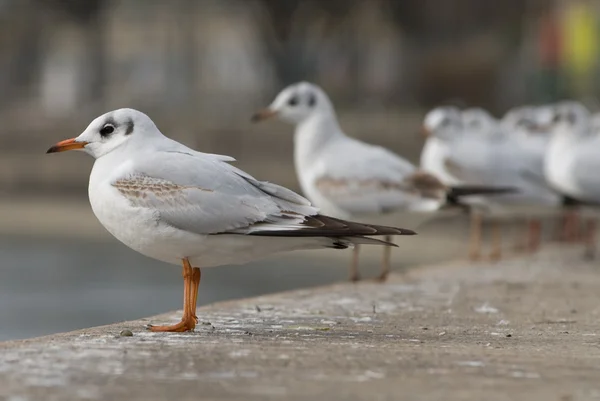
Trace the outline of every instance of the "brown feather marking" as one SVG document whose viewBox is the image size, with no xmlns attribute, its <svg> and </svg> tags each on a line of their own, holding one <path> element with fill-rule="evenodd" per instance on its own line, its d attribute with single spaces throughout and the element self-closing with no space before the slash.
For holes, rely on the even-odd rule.
<svg viewBox="0 0 600 401">
<path fill-rule="evenodd" d="M 174 197 L 179 192 L 185 189 L 195 189 L 207 192 L 214 192 L 213 190 L 195 186 L 189 186 L 179 185 L 169 181 L 151 178 L 152 177 L 137 177 L 133 178 L 122 179 L 115 181 L 112 185 L 124 195 L 130 198 L 146 198 L 149 191 L 158 197 Z"/>
<path fill-rule="evenodd" d="M 454 162 L 451 159 L 447 158 L 444 161 L 444 166 L 450 174 L 451 175 L 459 179 L 461 179 L 463 172 L 461 168 L 458 164 Z M 464 176 L 463 179 L 464 181 Z"/>
<path fill-rule="evenodd" d="M 434 199 L 441 199 L 445 198 L 447 192 L 447 188 L 438 178 L 433 175 L 423 171 L 418 171 L 405 178 L 404 182 L 405 182 L 412 192 L 420 194 L 422 197 Z"/>
<path fill-rule="evenodd" d="M 404 189 L 402 184 L 395 182 L 374 179 L 358 180 L 336 179 L 329 177 L 321 177 L 315 183 L 316 187 L 323 192 L 328 193 L 336 192 L 340 191 L 343 192 L 349 188 L 358 190 L 362 192 L 367 189 L 382 190 L 402 190 Z"/>
</svg>

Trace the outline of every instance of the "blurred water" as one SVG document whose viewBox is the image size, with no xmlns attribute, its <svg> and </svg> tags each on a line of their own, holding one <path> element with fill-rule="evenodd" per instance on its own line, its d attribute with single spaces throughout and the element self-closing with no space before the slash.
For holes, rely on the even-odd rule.
<svg viewBox="0 0 600 401">
<path fill-rule="evenodd" d="M 74 231 L 60 213 L 52 213 L 60 218 L 52 223 L 54 235 L 15 234 L 15 225 L 9 225 L 11 234 L 0 236 L 0 340 L 20 339 L 140 318 L 182 308 L 183 284 L 180 267 L 149 259 L 128 248 L 106 234 L 86 237 L 83 231 Z M 306 252 L 293 252 L 238 266 L 225 266 L 203 270 L 198 305 L 229 299 L 240 298 L 343 281 L 347 280 L 351 251 L 321 250 Z M 466 219 L 440 220 L 418 228 L 419 236 L 396 237 L 395 242 L 400 246 L 392 252 L 392 270 L 397 271 L 462 255 L 466 229 Z M 382 248 L 378 247 L 361 247 L 360 268 L 363 278 L 375 277 L 379 272 Z M 404 215 L 391 215 L 380 221 L 375 218 L 374 223 L 413 227 Z M 33 213 L 37 209 L 29 207 L 38 226 L 28 232 L 48 232 L 39 225 L 43 222 L 42 215 Z M 69 207 L 78 225 L 84 226 L 85 215 L 77 214 L 77 208 Z M 6 224 L 10 216 L 3 215 Z"/>
<path fill-rule="evenodd" d="M 0 340 L 24 338 L 94 326 L 125 320 L 130 320 L 181 308 L 183 289 L 180 268 L 149 259 L 116 242 L 107 243 L 54 241 L 40 239 L 32 240 L 5 238 L 0 243 Z M 203 270 L 198 305 L 221 300 L 253 296 L 266 293 L 316 285 L 346 279 L 346 263 L 333 263 L 325 258 L 314 258 L 315 253 L 294 253 L 241 266 L 227 266 Z"/>
</svg>

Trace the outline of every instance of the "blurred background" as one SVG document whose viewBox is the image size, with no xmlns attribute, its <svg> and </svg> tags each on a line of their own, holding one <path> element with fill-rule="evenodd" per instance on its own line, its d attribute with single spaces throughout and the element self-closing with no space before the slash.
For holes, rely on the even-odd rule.
<svg viewBox="0 0 600 401">
<path fill-rule="evenodd" d="M 573 98 L 595 105 L 599 82 L 600 0 L 508 0 L 495 2 L 471 0 L 0 0 L 0 340 L 27 337 L 146 316 L 182 307 L 180 269 L 144 258 L 112 239 L 96 221 L 87 202 L 87 179 L 93 161 L 82 154 L 44 155 L 45 149 L 59 140 L 78 135 L 94 117 L 115 108 L 132 107 L 148 113 L 164 133 L 198 150 L 235 156 L 237 165 L 255 176 L 299 190 L 292 164 L 292 127 L 275 122 L 254 126 L 248 121 L 253 112 L 268 104 L 283 86 L 305 79 L 321 85 L 331 96 L 347 134 L 387 147 L 416 162 L 423 142 L 418 133 L 423 114 L 430 108 L 442 104 L 484 107 L 498 115 L 512 106 Z M 199 303 L 344 280 L 350 252 L 320 252 L 284 256 L 246 266 L 212 269 L 204 273 Z M 394 253 L 396 269 L 460 255 L 461 239 L 448 240 L 444 234 L 457 227 L 434 229 L 437 238 Z M 379 254 L 370 251 L 363 262 L 366 277 L 377 266 Z"/>
</svg>

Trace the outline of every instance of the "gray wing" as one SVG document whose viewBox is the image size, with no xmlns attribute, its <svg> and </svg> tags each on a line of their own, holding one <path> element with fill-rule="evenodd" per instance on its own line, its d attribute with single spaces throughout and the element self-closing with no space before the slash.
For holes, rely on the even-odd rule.
<svg viewBox="0 0 600 401">
<path fill-rule="evenodd" d="M 414 201 L 415 193 L 412 189 L 412 183 L 405 180 L 416 171 L 416 167 L 409 162 L 384 148 L 370 145 L 354 140 L 348 140 L 321 155 L 320 165 L 314 166 L 313 184 L 320 194 L 341 209 L 351 214 L 370 213 L 379 213 L 402 208 L 407 206 Z"/>
<path fill-rule="evenodd" d="M 368 235 L 398 235 L 415 234 L 409 230 L 347 222 L 318 215 L 318 209 L 311 206 L 308 200 L 290 190 L 272 183 L 260 181 L 215 157 L 202 157 L 193 154 L 165 151 L 153 153 L 151 159 L 145 158 L 132 161 L 130 171 L 114 180 L 112 184 L 133 206 L 152 210 L 158 221 L 183 230 L 203 235 L 225 233 L 282 236 L 316 236 L 349 237 Z"/>
<path fill-rule="evenodd" d="M 183 230 L 200 234 L 212 234 L 226 232 L 243 232 L 255 229 L 257 223 L 262 223 L 264 229 L 299 228 L 307 216 L 317 214 L 317 209 L 311 206 L 309 201 L 297 194 L 283 187 L 266 182 L 261 182 L 240 170 L 214 157 L 199 157 L 193 154 L 169 151 L 153 153 L 151 160 L 147 158 L 134 160 L 130 171 L 116 179 L 112 184 L 134 206 L 151 209 L 160 221 Z"/>
<path fill-rule="evenodd" d="M 600 202 L 600 179 L 598 173 L 600 170 L 600 159 L 597 154 L 597 150 L 600 145 L 600 140 L 596 140 L 592 141 L 589 141 L 590 143 L 577 148 L 577 156 L 573 163 L 573 175 L 576 185 L 582 193 L 586 195 L 586 200 L 592 200 L 596 202 Z"/>
</svg>

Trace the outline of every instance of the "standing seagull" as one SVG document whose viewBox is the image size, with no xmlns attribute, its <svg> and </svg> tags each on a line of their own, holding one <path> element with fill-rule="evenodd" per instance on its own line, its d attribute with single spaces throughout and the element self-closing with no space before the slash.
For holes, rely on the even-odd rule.
<svg viewBox="0 0 600 401">
<path fill-rule="evenodd" d="M 344 249 L 359 244 L 376 244 L 390 246 L 394 244 L 365 237 L 376 235 L 410 235 L 415 233 L 410 230 L 349 222 L 320 215 L 308 200 L 283 187 L 258 180 L 227 163 L 235 160 L 230 157 L 197 152 L 163 135 L 148 116 L 133 109 L 120 109 L 105 114 L 95 119 L 80 136 L 57 143 L 46 152 L 51 153 L 77 149 L 82 150 L 96 159 L 90 177 L 88 193 L 93 212 L 106 229 L 119 240 L 131 248 L 149 257 L 173 264 L 183 264 L 184 290 L 183 316 L 181 322 L 167 326 L 151 326 L 149 330 L 173 332 L 192 331 L 197 323 L 196 303 L 201 274 L 200 268 L 247 262 L 274 253 L 294 250 L 324 248 Z"/>
<path fill-rule="evenodd" d="M 556 112 L 550 141 L 544 164 L 544 172 L 549 183 L 557 190 L 579 204 L 594 206 L 597 208 L 600 203 L 600 180 L 598 173 L 600 166 L 600 160 L 598 156 L 598 149 L 600 145 L 600 135 L 598 131 L 598 117 L 591 118 L 587 109 L 579 103 L 571 102 L 561 102 L 556 107 Z M 596 221 L 595 217 L 589 220 L 586 238 L 586 256 L 592 258 L 595 253 L 595 230 Z"/>
<path fill-rule="evenodd" d="M 496 193 L 500 189 L 487 187 L 467 188 L 452 188 L 445 185 L 435 176 L 420 170 L 411 163 L 383 147 L 370 145 L 347 136 L 339 126 L 332 103 L 323 90 L 314 84 L 302 82 L 287 87 L 280 92 L 270 106 L 254 115 L 252 121 L 259 121 L 275 116 L 296 126 L 294 140 L 294 154 L 295 168 L 304 194 L 326 213 L 342 218 L 360 215 L 372 215 L 395 211 L 424 212 L 434 212 L 449 202 L 458 203 L 460 197 L 480 193 Z M 389 273 L 389 251 L 385 250 L 379 280 L 384 281 Z M 355 247 L 350 279 L 354 281 L 358 280 L 358 247 Z"/>
<path fill-rule="evenodd" d="M 527 184 L 527 191 L 530 195 L 530 203 L 534 206 L 525 213 L 528 217 L 528 232 L 524 246 L 520 243 L 518 247 L 533 252 L 539 248 L 541 237 L 541 218 L 550 211 L 554 212 L 560 207 L 561 197 L 550 185 L 547 181 L 544 174 L 544 162 L 550 138 L 550 126 L 554 114 L 552 108 L 548 106 L 526 106 L 512 109 L 507 112 L 501 121 L 502 130 L 513 139 L 514 157 L 519 160 L 513 162 L 519 166 L 521 178 L 524 180 L 523 184 Z"/>
<path fill-rule="evenodd" d="M 420 167 L 425 171 L 434 175 L 446 185 L 455 185 L 460 183 L 459 179 L 451 174 L 445 163 L 451 151 L 449 141 L 460 136 L 464 129 L 463 121 L 461 117 L 461 113 L 458 108 L 450 106 L 438 107 L 428 112 L 424 119 L 422 130 L 423 135 L 426 139 L 420 157 Z"/>
</svg>

